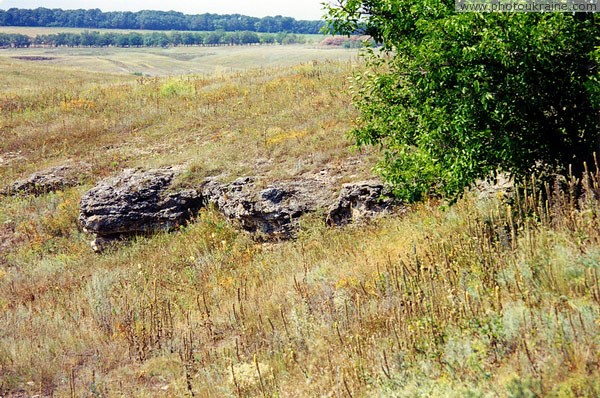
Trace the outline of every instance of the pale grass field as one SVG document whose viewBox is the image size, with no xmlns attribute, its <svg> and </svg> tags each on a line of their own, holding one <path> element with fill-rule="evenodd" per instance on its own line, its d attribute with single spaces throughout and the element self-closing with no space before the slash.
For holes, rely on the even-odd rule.
<svg viewBox="0 0 600 398">
<path fill-rule="evenodd" d="M 595 173 L 584 187 L 581 201 L 557 189 L 548 203 L 535 191 L 514 198 L 498 195 L 483 200 L 470 193 L 453 205 L 433 201 L 409 207 L 408 213 L 338 230 L 325 227 L 319 214 L 304 218 L 298 240 L 260 245 L 212 210 L 203 211 L 194 222 L 176 232 L 137 239 L 100 255 L 90 252 L 88 237 L 77 223 L 79 198 L 96 180 L 126 168 L 181 164 L 189 169 L 183 184 L 194 185 L 210 174 L 229 178 L 255 174 L 267 181 L 295 178 L 325 169 L 347 180 L 371 178 L 377 150 L 354 151 L 347 135 L 357 116 L 351 105 L 349 76 L 363 69 L 352 53 L 324 52 L 306 47 L 264 48 L 182 49 L 135 51 L 98 50 L 6 51 L 0 58 L 0 187 L 36 170 L 74 160 L 89 163 L 91 173 L 85 186 L 38 197 L 0 197 L 0 396 L 115 397 L 600 397 L 600 203 L 600 175 Z M 143 63 L 161 77 L 132 76 Z M 53 61 L 25 61 L 12 58 L 20 55 L 56 57 Z M 127 65 L 118 67 L 103 56 Z M 187 67 L 195 72 L 182 76 Z"/>
<path fill-rule="evenodd" d="M 273 67 L 290 66 L 305 62 L 333 60 L 352 60 L 357 58 L 357 50 L 306 45 L 267 46 L 200 47 L 142 48 L 131 49 L 115 48 L 51 48 L 5 49 L 0 50 L 0 59 L 19 57 L 40 57 L 53 59 L 38 61 L 28 61 L 50 66 L 73 68 L 94 72 L 113 73 L 134 73 L 155 76 L 191 74 L 209 74 L 239 71 L 264 67 Z"/>
<path fill-rule="evenodd" d="M 22 159 L 0 168 L 0 182 L 5 183 L 24 173 L 31 172 L 43 165 L 56 165 L 68 159 L 91 162 L 99 175 L 127 166 L 186 164 L 203 175 L 231 171 L 286 176 L 300 174 L 343 161 L 348 156 L 350 143 L 344 136 L 354 117 L 348 93 L 342 90 L 349 85 L 347 77 L 357 65 L 354 51 L 320 53 L 305 47 L 283 46 L 269 49 L 256 47 L 221 49 L 222 60 L 208 65 L 204 58 L 177 61 L 174 57 L 182 57 L 186 52 L 166 51 L 170 56 L 150 51 L 132 52 L 97 49 L 11 52 L 0 58 L 0 85 L 3 89 L 0 104 L 3 114 L 4 139 L 0 143 L 1 153 L 20 153 Z M 122 62 L 145 62 L 162 75 L 168 75 L 173 61 L 191 69 L 216 69 L 216 72 L 164 77 L 142 77 L 129 74 L 101 72 L 104 67 L 100 59 L 107 53 L 114 54 Z M 273 63 L 289 63 L 294 56 L 306 62 L 289 67 L 269 67 Z M 29 61 L 15 58 L 42 55 L 58 58 L 51 61 Z M 232 71 L 224 65 L 235 61 L 241 71 Z M 369 165 L 356 172 L 364 175 Z M 334 54 L 343 55 L 344 60 L 339 62 Z M 306 50 L 305 55 L 290 52 Z M 270 142 L 277 136 L 277 144 Z M 329 53 L 333 60 L 326 60 Z"/>
</svg>

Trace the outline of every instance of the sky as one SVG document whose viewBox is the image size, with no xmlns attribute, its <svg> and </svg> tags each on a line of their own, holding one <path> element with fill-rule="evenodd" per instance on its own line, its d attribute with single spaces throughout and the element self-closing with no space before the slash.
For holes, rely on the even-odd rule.
<svg viewBox="0 0 600 398">
<path fill-rule="evenodd" d="M 299 19 L 315 20 L 321 18 L 323 14 L 321 3 L 326 0 L 181 0 L 175 1 L 153 0 L 23 0 L 0 0 L 0 9 L 17 8 L 36 8 L 40 7 L 70 9 L 87 9 L 98 8 L 104 11 L 138 11 L 143 9 L 162 10 L 166 11 L 173 10 L 191 14 L 213 13 L 226 14 L 239 14 L 259 17 L 280 15 L 293 17 Z"/>
</svg>

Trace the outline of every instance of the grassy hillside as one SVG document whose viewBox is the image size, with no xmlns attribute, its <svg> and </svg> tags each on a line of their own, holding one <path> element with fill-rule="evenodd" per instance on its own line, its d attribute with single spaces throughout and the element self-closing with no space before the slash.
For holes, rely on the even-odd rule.
<svg viewBox="0 0 600 398">
<path fill-rule="evenodd" d="M 405 215 L 342 229 L 325 228 L 318 216 L 304 218 L 298 240 L 272 244 L 258 244 L 213 211 L 203 211 L 193 223 L 175 233 L 142 238 L 100 255 L 93 253 L 77 221 L 79 198 L 96 180 L 127 167 L 184 164 L 189 170 L 181 184 L 192 184 L 211 174 L 227 178 L 257 174 L 264 182 L 327 171 L 349 181 L 369 177 L 375 153 L 354 153 L 345 135 L 356 115 L 350 104 L 347 76 L 361 66 L 349 61 L 316 61 L 293 65 L 178 77 L 148 77 L 94 72 L 91 62 L 84 69 L 4 57 L 0 58 L 0 186 L 36 170 L 74 160 L 88 163 L 91 171 L 85 186 L 38 197 L 5 197 L 0 199 L 0 396 L 100 396 L 293 397 L 432 396 L 591 397 L 600 395 L 600 244 L 599 197 L 600 175 L 594 172 L 578 202 L 570 190 L 551 189 L 549 203 L 529 189 L 512 198 L 501 194 L 482 199 L 470 194 L 451 207 L 434 201 L 412 207 Z"/>
</svg>

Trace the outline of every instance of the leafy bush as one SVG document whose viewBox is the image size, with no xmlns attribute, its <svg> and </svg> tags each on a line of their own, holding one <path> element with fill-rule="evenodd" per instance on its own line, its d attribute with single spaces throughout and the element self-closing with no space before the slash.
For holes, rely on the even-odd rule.
<svg viewBox="0 0 600 398">
<path fill-rule="evenodd" d="M 166 97 L 187 97 L 195 95 L 195 89 L 193 85 L 186 81 L 178 79 L 174 79 L 166 82 L 160 88 L 160 92 L 161 96 Z"/>
<path fill-rule="evenodd" d="M 426 195 L 444 195 L 455 196 L 476 179 L 489 176 L 500 170 L 519 176 L 541 169 L 561 172 L 571 163 L 576 169 L 592 157 L 599 140 L 599 104 L 598 55 L 600 18 L 597 14 L 525 13 L 458 13 L 454 11 L 454 2 L 449 0 L 370 1 L 344 0 L 328 8 L 328 30 L 333 33 L 353 34 L 358 32 L 368 34 L 383 44 L 383 51 L 367 50 L 368 71 L 356 77 L 354 99 L 363 116 L 353 134 L 358 145 L 380 145 L 384 155 L 378 170 L 402 198 L 416 201 Z"/>
</svg>

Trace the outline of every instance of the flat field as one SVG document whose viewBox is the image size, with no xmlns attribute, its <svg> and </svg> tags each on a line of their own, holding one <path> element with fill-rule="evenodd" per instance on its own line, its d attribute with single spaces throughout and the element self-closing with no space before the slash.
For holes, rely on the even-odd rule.
<svg viewBox="0 0 600 398">
<path fill-rule="evenodd" d="M 78 199 L 100 179 L 127 168 L 182 165 L 187 171 L 180 184 L 193 185 L 210 175 L 226 179 L 251 175 L 265 182 L 296 178 L 317 173 L 335 174 L 342 182 L 371 178 L 377 150 L 355 150 L 347 134 L 358 116 L 351 104 L 351 75 L 365 72 L 355 52 L 297 46 L 274 47 L 189 48 L 129 50 L 109 49 L 0 50 L 0 188 L 37 170 L 74 161 L 86 163 L 84 185 L 40 196 L 0 196 L 0 397 L 91 397 L 596 397 L 600 395 L 600 206 L 593 190 L 600 186 L 600 174 L 592 174 L 579 202 L 558 186 L 548 202 L 536 191 L 519 190 L 520 197 L 501 192 L 483 197 L 470 193 L 453 205 L 435 199 L 409 207 L 405 214 L 339 229 L 325 227 L 320 215 L 304 217 L 298 239 L 270 244 L 257 243 L 213 210 L 202 211 L 193 222 L 177 231 L 138 238 L 100 254 L 93 253 L 78 221 Z"/>
<path fill-rule="evenodd" d="M 290 66 L 305 62 L 320 61 L 349 61 L 357 58 L 357 50 L 307 45 L 266 45 L 262 46 L 198 47 L 144 48 L 129 49 L 119 48 L 56 48 L 0 49 L 0 60 L 20 58 L 21 60 L 58 68 L 75 68 L 95 72 L 141 74 L 155 76 L 193 74 L 211 74 L 260 68 Z M 13 67 L 18 70 L 18 64 L 14 63 Z"/>
</svg>

